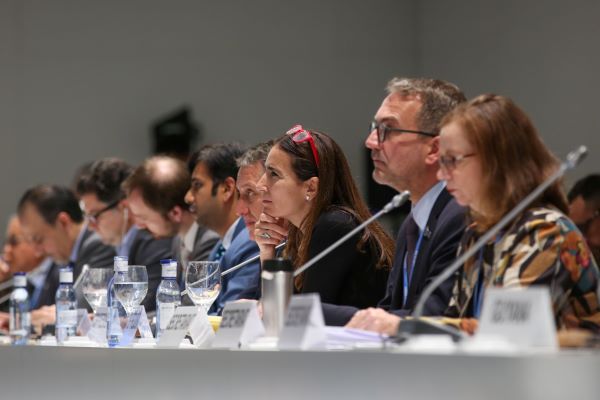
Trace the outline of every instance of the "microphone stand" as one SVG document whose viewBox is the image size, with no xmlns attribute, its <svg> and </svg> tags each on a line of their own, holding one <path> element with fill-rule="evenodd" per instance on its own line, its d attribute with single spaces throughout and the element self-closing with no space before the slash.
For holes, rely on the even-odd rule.
<svg viewBox="0 0 600 400">
<path fill-rule="evenodd" d="M 331 245 L 303 265 L 294 272 L 293 276 L 296 277 L 319 261 L 324 257 L 334 250 L 351 237 L 375 220 L 394 209 L 399 207 L 405 203 L 410 197 L 410 191 L 404 191 L 399 194 L 395 195 L 390 202 L 383 207 L 379 212 L 369 218 Z"/>
<path fill-rule="evenodd" d="M 442 283 L 448 279 L 471 257 L 481 248 L 487 243 L 502 229 L 507 225 L 529 205 L 535 200 L 552 184 L 563 175 L 567 170 L 575 168 L 587 154 L 587 147 L 581 146 L 569 153 L 556 172 L 543 182 L 532 192 L 519 203 L 494 226 L 489 230 L 472 246 L 467 250 L 439 275 L 424 289 L 415 307 L 413 314 L 413 319 L 403 320 L 399 326 L 398 336 L 403 336 L 423 333 L 432 334 L 438 333 L 443 334 L 450 334 L 456 339 L 462 337 L 462 334 L 453 329 L 442 325 L 432 324 L 422 319 L 425 303 L 432 294 Z"/>
</svg>

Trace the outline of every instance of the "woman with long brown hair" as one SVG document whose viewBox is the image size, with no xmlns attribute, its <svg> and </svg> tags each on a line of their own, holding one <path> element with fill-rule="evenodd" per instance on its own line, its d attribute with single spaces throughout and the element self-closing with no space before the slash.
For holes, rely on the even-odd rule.
<svg viewBox="0 0 600 400">
<path fill-rule="evenodd" d="M 561 185 L 557 182 L 549 187 L 543 194 L 472 258 L 465 263 L 462 274 L 457 281 L 450 305 L 450 314 L 462 317 L 479 317 L 485 288 L 490 286 L 510 288 L 527 287 L 531 285 L 543 285 L 549 288 L 553 305 L 557 328 L 580 328 L 600 331 L 600 306 L 598 300 L 598 287 L 599 271 L 582 236 L 573 222 L 566 217 L 568 207 Z M 487 230 L 496 223 L 556 170 L 560 164 L 544 144 L 527 115 L 508 98 L 495 95 L 482 95 L 458 107 L 446 116 L 442 122 L 440 138 L 440 170 L 437 177 L 446 181 L 448 190 L 460 204 L 469 207 L 469 225 L 463 237 L 459 252 L 467 250 Z"/>
<path fill-rule="evenodd" d="M 290 258 L 296 269 L 371 216 L 367 207 L 360 196 L 343 152 L 334 140 L 324 133 L 306 130 L 298 124 L 276 141 L 267 158 L 265 165 L 266 172 L 257 185 L 263 196 L 263 213 L 256 225 L 255 236 L 261 251 L 261 260 L 274 257 L 276 244 L 287 238 L 284 256 Z M 323 302 L 341 305 L 350 305 L 362 308 L 375 305 L 384 295 L 388 272 L 392 262 L 394 243 L 378 223 L 373 223 L 296 278 L 294 284 L 297 292 L 305 293 L 314 292 L 319 293 Z"/>
</svg>

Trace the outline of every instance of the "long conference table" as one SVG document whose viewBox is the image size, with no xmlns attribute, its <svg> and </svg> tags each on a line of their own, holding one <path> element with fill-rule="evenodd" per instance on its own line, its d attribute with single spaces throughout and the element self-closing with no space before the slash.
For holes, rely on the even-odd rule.
<svg viewBox="0 0 600 400">
<path fill-rule="evenodd" d="M 360 399 L 462 399 L 600 399 L 600 351 L 563 351 L 553 354 L 477 355 L 457 354 L 400 353 L 381 350 L 355 351 L 247 351 L 179 349 L 91 348 L 28 346 L 20 347 L 0 346 L 0 399 L 81 399 L 85 400 L 142 399 Z"/>
</svg>

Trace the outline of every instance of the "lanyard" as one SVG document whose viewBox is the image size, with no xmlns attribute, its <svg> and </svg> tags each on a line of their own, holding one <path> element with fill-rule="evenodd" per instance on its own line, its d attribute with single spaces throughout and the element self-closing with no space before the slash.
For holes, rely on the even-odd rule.
<svg viewBox="0 0 600 400">
<path fill-rule="evenodd" d="M 412 278 L 415 265 L 416 259 L 418 255 L 421 243 L 424 235 L 424 230 L 419 235 L 418 240 L 416 244 L 414 253 L 412 259 L 410 274 L 408 273 L 408 269 L 407 262 L 405 254 L 403 265 L 403 306 L 406 306 L 406 304 L 410 283 Z"/>
<path fill-rule="evenodd" d="M 479 318 L 480 316 L 483 298 L 484 288 L 484 276 L 483 253 L 483 248 L 481 248 L 479 252 L 478 262 L 479 266 L 479 274 L 477 282 L 474 289 L 473 296 L 474 301 L 473 310 L 474 318 Z"/>
</svg>

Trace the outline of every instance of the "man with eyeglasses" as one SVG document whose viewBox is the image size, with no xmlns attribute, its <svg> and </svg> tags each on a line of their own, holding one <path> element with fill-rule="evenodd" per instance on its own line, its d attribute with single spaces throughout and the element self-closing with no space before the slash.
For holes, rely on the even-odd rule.
<svg viewBox="0 0 600 400">
<path fill-rule="evenodd" d="M 569 208 L 569 216 L 573 222 L 575 222 L 583 235 L 596 261 L 600 263 L 600 174 L 593 174 L 587 176 L 576 182 L 568 194 Z"/>
<path fill-rule="evenodd" d="M 243 220 L 236 213 L 239 194 L 235 184 L 239 170 L 236 160 L 243 155 L 245 149 L 237 143 L 225 143 L 203 146 L 190 157 L 188 168 L 192 176 L 191 184 L 185 198 L 195 212 L 198 223 L 216 231 L 220 238 L 208 260 L 220 260 L 222 272 L 257 255 L 259 251 L 257 244 L 249 238 L 249 233 Z M 260 295 L 260 262 L 257 261 L 222 277 L 222 289 L 208 313 L 220 314 L 226 302 L 242 299 L 258 299 Z"/>
<path fill-rule="evenodd" d="M 83 267 L 86 263 L 90 268 L 104 268 L 112 266 L 115 254 L 114 247 L 105 245 L 97 234 L 88 229 L 84 221 L 83 214 L 77 199 L 72 191 L 65 187 L 57 185 L 38 185 L 26 191 L 18 203 L 18 216 L 26 236 L 38 246 L 60 266 L 65 266 L 70 262 L 74 263 L 73 274 L 74 280 L 78 279 Z M 76 292 L 79 307 L 87 309 L 88 305 L 83 296 L 81 289 L 77 287 Z M 53 279 L 58 285 L 58 267 L 47 279 Z"/>
<path fill-rule="evenodd" d="M 148 277 L 148 293 L 142 304 L 148 312 L 156 310 L 156 290 L 161 280 L 161 269 L 160 260 L 170 258 L 172 254 L 172 237 L 157 239 L 145 229 L 141 229 L 136 226 L 124 192 L 121 186 L 133 171 L 133 167 L 124 161 L 116 158 L 106 158 L 94 162 L 90 167 L 88 172 L 81 175 L 76 184 L 76 189 L 84 209 L 89 228 L 98 233 L 104 243 L 114 247 L 118 256 L 127 256 L 130 265 L 142 265 L 146 266 Z"/>
<path fill-rule="evenodd" d="M 388 93 L 376 114 L 365 143 L 370 150 L 374 165 L 373 177 L 376 182 L 389 186 L 398 191 L 410 190 L 413 210 L 401 225 L 397 238 L 394 262 L 389 276 L 386 294 L 377 307 L 361 310 L 345 307 L 324 306 L 325 317 L 331 324 L 343 324 L 349 320 L 348 327 L 375 331 L 392 335 L 396 333 L 402 317 L 410 314 L 425 286 L 454 260 L 460 238 L 464 230 L 464 209 L 457 205 L 445 188 L 444 183 L 438 181 L 436 176 L 439 166 L 439 154 L 438 127 L 444 115 L 466 99 L 455 85 L 439 80 L 427 79 L 395 78 L 389 82 L 387 89 Z M 453 282 L 449 281 L 436 290 L 426 304 L 425 313 L 429 315 L 441 315 L 449 303 Z"/>
</svg>

